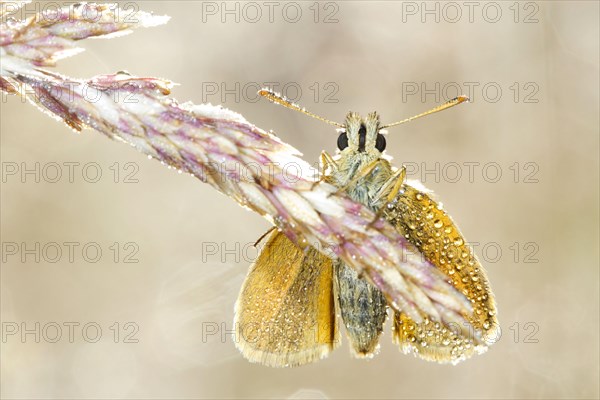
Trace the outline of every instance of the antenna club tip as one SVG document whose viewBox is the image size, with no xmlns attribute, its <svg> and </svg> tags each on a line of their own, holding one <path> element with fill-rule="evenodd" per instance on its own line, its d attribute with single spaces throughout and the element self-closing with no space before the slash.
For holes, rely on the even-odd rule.
<svg viewBox="0 0 600 400">
<path fill-rule="evenodd" d="M 470 98 L 468 96 L 464 95 L 461 95 L 457 97 L 458 104 L 459 103 L 468 102 L 468 103 L 470 102 Z"/>
<path fill-rule="evenodd" d="M 275 94 L 274 93 L 274 92 L 268 88 L 261 88 L 257 93 L 262 96 L 269 95 Z"/>
</svg>

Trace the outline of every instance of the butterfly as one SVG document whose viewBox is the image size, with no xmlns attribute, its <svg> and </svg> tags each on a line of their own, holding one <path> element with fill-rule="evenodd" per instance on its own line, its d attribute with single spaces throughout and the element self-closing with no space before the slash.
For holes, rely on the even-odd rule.
<svg viewBox="0 0 600 400">
<path fill-rule="evenodd" d="M 378 114 L 374 112 L 363 118 L 358 113 L 350 112 L 342 125 L 309 112 L 274 92 L 264 89 L 258 93 L 272 101 L 338 127 L 338 154 L 334 157 L 323 151 L 321 156 L 322 180 L 335 186 L 354 200 L 368 207 L 393 225 L 411 244 L 415 253 L 419 254 L 445 274 L 451 284 L 469 299 L 473 307 L 473 315 L 468 319 L 474 330 L 466 332 L 464 327 L 444 325 L 427 318 L 417 323 L 400 310 L 393 310 L 393 340 L 404 353 L 412 353 L 425 360 L 455 364 L 475 354 L 484 352 L 493 341 L 498 327 L 495 302 L 483 268 L 453 221 L 429 192 L 418 183 L 406 182 L 406 169 L 393 167 L 384 153 L 386 148 L 385 129 L 443 110 L 469 100 L 462 96 L 421 114 L 392 124 L 382 125 Z M 379 350 L 379 341 L 390 308 L 383 293 L 370 282 L 340 260 L 332 259 L 311 246 L 300 247 L 274 228 L 265 234 L 266 242 L 249 271 L 236 302 L 234 319 L 236 345 L 244 357 L 250 361 L 273 367 L 299 366 L 324 358 L 341 343 L 337 320 L 340 314 L 353 354 L 358 357 L 372 357 Z"/>
</svg>

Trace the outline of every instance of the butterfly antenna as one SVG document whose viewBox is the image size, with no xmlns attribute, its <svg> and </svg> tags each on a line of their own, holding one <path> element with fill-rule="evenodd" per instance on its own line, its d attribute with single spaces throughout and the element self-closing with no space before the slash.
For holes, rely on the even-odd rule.
<svg viewBox="0 0 600 400">
<path fill-rule="evenodd" d="M 328 124 L 343 128 L 344 126 L 343 124 L 335 122 L 319 116 L 308 111 L 302 107 L 294 103 L 287 99 L 282 95 L 271 90 L 266 88 L 261 90 L 257 93 L 261 96 L 266 98 L 272 102 L 302 113 L 309 116 L 324 122 Z"/>
<path fill-rule="evenodd" d="M 469 102 L 470 101 L 467 96 L 461 95 L 445 103 L 425 112 L 411 117 L 400 121 L 383 126 L 379 129 L 383 129 L 402 124 L 431 114 L 439 112 L 465 102 Z"/>
</svg>

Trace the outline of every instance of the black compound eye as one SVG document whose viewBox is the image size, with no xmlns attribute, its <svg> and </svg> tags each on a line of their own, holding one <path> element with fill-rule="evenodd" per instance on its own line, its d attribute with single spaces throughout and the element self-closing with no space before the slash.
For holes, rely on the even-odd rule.
<svg viewBox="0 0 600 400">
<path fill-rule="evenodd" d="M 346 132 L 342 132 L 338 138 L 337 142 L 337 146 L 339 150 L 343 150 L 348 147 L 348 137 Z"/>
<path fill-rule="evenodd" d="M 377 134 L 376 143 L 375 148 L 381 152 L 382 152 L 385 150 L 386 146 L 386 141 L 385 137 L 381 134 Z"/>
</svg>

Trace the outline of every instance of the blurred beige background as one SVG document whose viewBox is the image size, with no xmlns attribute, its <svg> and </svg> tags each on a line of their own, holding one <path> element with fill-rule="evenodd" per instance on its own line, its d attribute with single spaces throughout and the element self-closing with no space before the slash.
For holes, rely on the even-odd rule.
<svg viewBox="0 0 600 400">
<path fill-rule="evenodd" d="M 397 165 L 405 162 L 411 175 L 435 191 L 485 264 L 498 304 L 503 337 L 485 354 L 453 367 L 429 363 L 401 354 L 391 342 L 388 323 L 380 354 L 371 361 L 353 360 L 345 343 L 327 359 L 302 368 L 277 370 L 247 363 L 236 351 L 230 333 L 235 298 L 255 252 L 250 246 L 268 227 L 268 223 L 198 181 L 174 171 L 92 131 L 77 135 L 17 98 L 1 99 L 1 197 L 2 266 L 1 271 L 1 395 L 7 398 L 599 398 L 598 154 L 599 142 L 599 2 L 454 2 L 349 2 L 237 3 L 173 1 L 167 2 L 125 2 L 130 13 L 140 9 L 173 16 L 167 25 L 138 31 L 121 39 L 84 41 L 86 52 L 60 62 L 56 70 L 71 76 L 86 77 L 125 69 L 138 76 L 160 76 L 180 83 L 173 95 L 180 101 L 223 103 L 264 129 L 272 129 L 313 163 L 322 149 L 334 152 L 337 138 L 332 127 L 254 97 L 257 86 L 268 83 L 316 113 L 341 122 L 348 111 L 378 111 L 387 123 L 421 112 L 461 91 L 474 98 L 470 104 L 390 130 L 387 149 Z M 39 183 L 34 174 L 20 174 L 38 168 Z M 73 260 L 69 259 L 68 246 L 74 246 Z"/>
</svg>

